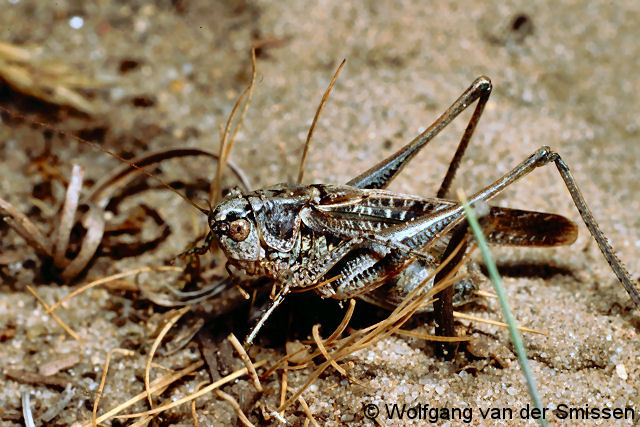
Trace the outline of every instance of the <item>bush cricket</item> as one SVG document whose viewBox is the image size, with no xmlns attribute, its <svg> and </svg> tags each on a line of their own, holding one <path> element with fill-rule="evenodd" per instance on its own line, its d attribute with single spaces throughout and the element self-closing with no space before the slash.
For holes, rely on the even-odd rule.
<svg viewBox="0 0 640 427">
<path fill-rule="evenodd" d="M 445 197 L 491 92 L 491 81 L 481 76 L 427 129 L 399 151 L 343 185 L 318 185 L 281 184 L 250 192 L 233 191 L 213 207 L 208 217 L 210 231 L 203 246 L 193 249 L 191 253 L 204 253 L 215 239 L 227 257 L 228 269 L 232 275 L 266 276 L 274 280 L 271 302 L 247 337 L 247 343 L 251 343 L 264 323 L 290 291 L 310 288 L 325 298 L 345 299 L 356 297 L 388 308 L 396 305 L 443 261 L 448 248 L 467 238 L 464 233 L 454 232 L 465 218 L 460 204 Z M 407 163 L 456 117 L 476 100 L 477 104 L 435 198 L 423 198 L 395 193 L 384 190 Z M 544 145 L 506 174 L 468 198 L 471 203 L 488 201 L 508 186 L 537 168 L 551 163 L 555 164 L 583 220 L 612 269 L 636 305 L 640 305 L 640 292 L 607 241 L 586 204 L 568 167 L 559 154 Z M 547 246 L 571 244 L 577 237 L 577 227 L 569 220 L 558 215 L 492 207 L 488 214 L 491 227 L 489 242 L 506 245 Z M 464 302 L 474 288 L 467 282 L 459 282 L 435 310 L 451 310 L 451 302 Z"/>
<path fill-rule="evenodd" d="M 208 215 L 209 232 L 203 245 L 191 249 L 184 254 L 205 254 L 215 240 L 227 257 L 227 269 L 232 277 L 267 277 L 273 281 L 271 301 L 245 339 L 248 344 L 252 343 L 263 325 L 291 291 L 313 290 L 322 297 L 342 300 L 355 297 L 385 307 L 395 306 L 441 264 L 455 246 L 469 238 L 462 224 L 465 218 L 461 203 L 445 198 L 491 92 L 491 81 L 481 76 L 428 128 L 400 150 L 343 185 L 316 184 L 308 185 L 285 183 L 253 191 L 232 190 L 209 210 L 197 208 Z M 415 156 L 425 146 L 465 109 L 478 101 L 435 198 L 424 198 L 387 191 L 386 187 Z M 471 203 L 489 201 L 508 186 L 537 168 L 551 163 L 555 164 L 583 220 L 611 268 L 636 305 L 640 307 L 640 292 L 615 254 L 587 206 L 568 167 L 559 154 L 544 145 L 511 170 L 469 197 Z M 572 244 L 577 235 L 577 225 L 560 215 L 495 207 L 491 207 L 486 215 L 490 228 L 487 239 L 496 245 L 549 246 Z M 452 304 L 465 303 L 475 288 L 475 284 L 465 280 L 440 294 L 435 307 L 441 334 L 452 335 Z M 439 280 L 440 275 L 431 280 L 431 286 Z"/>
</svg>

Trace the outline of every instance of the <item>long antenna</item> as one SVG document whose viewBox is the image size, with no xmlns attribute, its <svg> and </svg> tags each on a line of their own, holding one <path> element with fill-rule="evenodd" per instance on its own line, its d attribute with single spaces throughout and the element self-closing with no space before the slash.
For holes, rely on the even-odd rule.
<svg viewBox="0 0 640 427">
<path fill-rule="evenodd" d="M 315 129 L 317 121 L 322 110 L 327 100 L 330 93 L 336 82 L 338 76 L 346 61 L 344 58 L 334 75 L 333 78 L 325 92 L 319 105 L 308 133 L 304 148 L 303 154 L 301 159 L 297 181 L 298 185 L 302 182 L 304 171 L 306 161 L 310 144 L 311 138 Z"/>
<path fill-rule="evenodd" d="M 256 75 L 256 54 L 255 48 L 251 50 L 252 69 L 252 73 L 249 85 L 245 89 L 236 102 L 228 119 L 220 143 L 220 151 L 218 165 L 214 179 L 211 183 L 210 188 L 210 199 L 214 204 L 221 199 L 222 178 L 230 152 L 234 144 L 238 132 L 241 127 L 252 98 Z M 245 96 L 248 97 L 231 139 L 228 139 L 232 122 Z"/>
<path fill-rule="evenodd" d="M 48 124 L 28 117 L 23 114 L 12 111 L 0 105 L 0 110 L 15 118 L 21 119 L 44 128 L 68 138 L 81 142 L 93 148 L 101 151 L 138 170 L 173 192 L 176 194 L 189 204 L 206 215 L 209 211 L 199 206 L 184 195 L 155 175 L 148 171 L 143 167 L 139 166 L 134 163 L 107 149 L 96 143 L 89 141 L 69 132 L 54 127 Z"/>
</svg>

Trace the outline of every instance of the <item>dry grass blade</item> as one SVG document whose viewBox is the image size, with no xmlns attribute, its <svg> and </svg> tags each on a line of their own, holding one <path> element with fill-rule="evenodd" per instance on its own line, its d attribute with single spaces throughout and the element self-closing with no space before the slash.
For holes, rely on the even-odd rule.
<svg viewBox="0 0 640 427">
<path fill-rule="evenodd" d="M 35 425 L 30 405 L 30 391 L 23 391 L 21 394 L 22 411 L 25 424 L 26 427 L 35 427 Z"/>
<path fill-rule="evenodd" d="M 232 332 L 228 337 L 228 339 L 236 351 L 247 368 L 256 391 L 261 392 L 264 390 L 260 382 L 254 365 L 244 348 L 235 335 Z"/>
<path fill-rule="evenodd" d="M 474 293 L 479 296 L 481 297 L 497 299 L 497 295 L 495 293 L 486 291 L 484 290 L 476 290 Z"/>
<path fill-rule="evenodd" d="M 194 423 L 194 427 L 198 427 L 198 422 L 196 408 L 196 399 L 193 399 L 191 403 L 191 408 L 192 416 Z M 207 382 L 202 382 L 197 384 L 194 390 L 196 392 L 200 390 Z"/>
<path fill-rule="evenodd" d="M 61 274 L 62 279 L 69 280 L 81 273 L 93 257 L 101 242 L 104 234 L 105 225 L 104 210 L 90 203 L 88 212 L 83 221 L 83 226 L 88 230 L 82 242 L 82 245 L 79 253 L 67 266 Z"/>
<path fill-rule="evenodd" d="M 310 409 L 306 402 L 302 396 L 299 396 L 298 400 L 302 407 L 308 420 L 316 427 L 319 427 L 319 424 L 316 422 Z"/>
<path fill-rule="evenodd" d="M 281 407 L 285 402 L 286 400 L 286 396 L 288 385 L 288 370 L 286 364 L 285 365 L 282 374 L 281 378 L 280 403 Z"/>
<path fill-rule="evenodd" d="M 237 101 L 227 121 L 220 144 L 220 151 L 218 164 L 215 177 L 210 188 L 210 199 L 214 204 L 221 199 L 222 183 L 222 177 L 224 173 L 229 155 L 233 146 L 238 132 L 241 127 L 252 98 L 256 75 L 256 60 L 255 49 L 251 50 L 252 73 L 249 85 L 243 92 Z M 241 104 L 245 97 L 247 98 L 246 102 L 231 139 L 228 138 L 233 120 Z"/>
<path fill-rule="evenodd" d="M 8 202 L 0 198 L 0 215 L 2 215 L 2 220 L 21 236 L 32 247 L 39 253 L 48 257 L 52 257 L 52 245 L 48 238 L 24 215 L 17 210 Z"/>
<path fill-rule="evenodd" d="M 3 42 L 0 42 L 0 57 L 6 60 L 20 61 L 25 62 L 32 60 L 33 56 L 31 52 L 26 49 L 19 47 L 15 45 Z"/>
<path fill-rule="evenodd" d="M 349 305 L 345 314 L 341 322 L 334 332 L 324 341 L 327 343 L 332 343 L 335 339 L 339 337 L 346 328 L 355 310 L 356 300 L 352 298 L 349 301 Z"/>
<path fill-rule="evenodd" d="M 92 425 L 95 427 L 97 424 L 97 412 L 99 404 L 106 381 L 106 378 L 111 358 L 114 353 L 122 354 L 128 356 L 132 356 L 136 353 L 130 350 L 118 348 L 116 348 L 109 351 L 106 358 L 100 383 L 93 406 L 92 413 Z"/>
<path fill-rule="evenodd" d="M 199 391 L 188 395 L 169 404 L 157 407 L 155 409 L 138 413 L 118 416 L 115 418 L 124 419 L 137 418 L 162 412 L 166 410 L 180 405 L 184 403 L 189 402 L 212 391 L 217 389 L 223 385 L 228 383 L 248 373 L 247 367 L 245 367 L 230 374 L 213 383 Z M 260 361 L 254 364 L 255 367 L 259 367 L 265 364 L 267 361 Z M 143 392 L 143 397 L 146 395 Z"/>
<path fill-rule="evenodd" d="M 58 268 L 63 268 L 67 265 L 66 251 L 69 243 L 71 231 L 73 227 L 83 182 L 84 168 L 74 164 L 72 171 L 71 179 L 67 188 L 66 196 L 58 226 L 55 233 L 54 246 L 54 253 L 53 257 L 54 263 Z"/>
<path fill-rule="evenodd" d="M 151 389 L 153 394 L 158 394 L 165 390 L 169 385 L 177 381 L 181 378 L 193 372 L 205 364 L 203 361 L 198 361 L 177 372 L 158 379 L 152 383 Z M 113 417 L 125 409 L 146 398 L 146 392 L 144 391 L 134 397 L 110 410 L 106 413 L 102 415 L 95 420 L 96 423 L 101 423 Z M 92 420 L 89 422 L 84 424 L 83 427 L 89 427 L 94 425 Z"/>
<path fill-rule="evenodd" d="M 332 334 L 324 341 L 325 345 L 332 345 L 335 339 L 346 329 L 355 309 L 356 301 L 355 299 L 350 299 L 349 306 L 340 324 Z M 306 351 L 311 347 L 307 346 L 303 346 L 295 352 L 288 354 L 279 360 L 266 371 L 262 377 L 267 379 L 276 370 L 282 366 L 286 369 L 288 369 L 287 363 L 301 353 Z M 292 368 L 295 369 L 301 365 L 306 366 L 307 363 L 320 354 L 319 349 L 317 351 L 309 355 L 304 361 Z"/>
<path fill-rule="evenodd" d="M 220 390 L 216 390 L 217 396 L 221 398 L 230 403 L 237 415 L 239 420 L 246 426 L 251 427 L 255 426 L 247 417 L 242 410 L 236 399 L 232 396 Z"/>
<path fill-rule="evenodd" d="M 151 393 L 149 380 L 151 364 L 154 355 L 162 340 L 174 324 L 186 313 L 191 309 L 188 306 L 183 308 L 175 311 L 175 312 L 166 323 L 154 341 L 148 355 L 147 361 L 145 367 L 145 374 L 144 378 L 145 386 L 145 390 L 147 394 L 147 399 L 151 408 L 153 407 L 152 397 Z"/>
<path fill-rule="evenodd" d="M 327 351 L 322 342 L 322 340 L 319 334 L 319 330 L 320 324 L 315 324 L 312 329 L 312 335 L 317 346 L 319 350 L 328 362 L 341 374 L 345 377 L 349 377 L 348 373 L 340 366 L 336 362 Z"/>
<path fill-rule="evenodd" d="M 465 242 L 461 241 L 451 254 L 424 281 L 421 285 L 417 286 L 391 314 L 388 318 L 363 330 L 357 331 L 348 337 L 334 342 L 336 348 L 331 354 L 331 359 L 324 362 L 313 372 L 305 383 L 296 393 L 277 409 L 278 413 L 283 411 L 301 395 L 329 366 L 354 352 L 368 347 L 396 332 L 426 300 L 432 297 L 443 289 L 454 284 L 457 280 L 455 276 L 459 267 L 467 261 L 468 255 L 442 279 L 442 283 L 438 283 L 426 293 L 420 294 L 432 278 L 449 263 L 462 248 Z"/>
<path fill-rule="evenodd" d="M 440 342 L 463 342 L 470 341 L 472 337 L 444 337 L 436 335 L 421 333 L 413 331 L 405 330 L 397 330 L 395 335 L 400 335 L 429 341 Z"/>
<path fill-rule="evenodd" d="M 131 270 L 105 277 L 88 283 L 79 287 L 66 296 L 62 298 L 47 310 L 48 313 L 51 313 L 61 305 L 75 296 L 93 287 L 112 281 L 120 279 L 127 276 L 136 275 L 143 272 L 154 271 L 167 271 L 182 272 L 181 268 L 170 266 L 159 266 L 155 267 L 144 267 Z"/>
<path fill-rule="evenodd" d="M 0 41 L 0 79 L 4 80 L 7 84 L 16 90 L 25 94 L 53 104 L 68 106 L 87 114 L 96 114 L 100 112 L 97 104 L 82 94 L 82 91 L 101 87 L 105 84 L 89 78 L 80 74 L 77 67 L 58 60 L 42 60 L 28 50 Z"/>
<path fill-rule="evenodd" d="M 56 401 L 51 404 L 45 412 L 40 415 L 39 419 L 44 423 L 50 423 L 53 419 L 57 417 L 75 400 L 77 390 L 70 382 L 62 392 L 56 400 Z"/>
<path fill-rule="evenodd" d="M 344 65 L 347 59 L 343 59 L 332 79 L 322 98 L 320 103 L 317 109 L 313 120 L 307 136 L 303 152 L 301 159 L 297 181 L 299 185 L 302 181 L 307 157 L 311 139 L 317 123 L 320 114 L 337 80 L 338 76 Z"/>
<path fill-rule="evenodd" d="M 53 309 L 49 307 L 46 303 L 36 292 L 31 286 L 27 285 L 27 289 L 41 304 L 45 308 L 46 312 L 50 314 L 55 321 L 71 336 L 78 341 L 81 341 L 81 338 L 69 327 L 54 313 L 52 311 Z"/>
<path fill-rule="evenodd" d="M 499 326 L 504 328 L 508 328 L 507 324 L 503 322 L 487 319 L 455 311 L 453 311 L 454 317 L 492 325 Z M 548 336 L 549 333 L 525 327 L 518 326 L 517 329 L 523 332 L 528 332 Z"/>
</svg>

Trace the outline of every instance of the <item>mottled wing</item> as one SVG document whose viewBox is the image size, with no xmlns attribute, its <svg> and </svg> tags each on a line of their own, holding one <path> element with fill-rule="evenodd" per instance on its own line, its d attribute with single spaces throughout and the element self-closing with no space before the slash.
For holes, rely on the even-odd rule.
<svg viewBox="0 0 640 427">
<path fill-rule="evenodd" d="M 366 190 L 347 186 L 317 185 L 321 195 L 319 203 L 305 209 L 301 214 L 303 222 L 314 231 L 322 233 L 327 233 L 344 238 L 358 235 L 366 238 L 367 234 L 376 234 L 388 228 L 393 227 L 450 206 L 456 203 L 448 200 L 422 198 L 380 190 Z"/>
<path fill-rule="evenodd" d="M 367 190 L 346 186 L 318 185 L 321 194 L 320 203 L 306 208 L 301 213 L 303 222 L 314 231 L 343 238 L 358 236 L 366 238 L 368 234 L 375 234 L 391 227 L 401 227 L 401 224 L 455 205 L 455 201 L 433 198 L 423 198 L 381 190 Z M 489 215 L 483 221 L 488 233 L 488 241 L 493 244 L 519 246 L 545 246 L 567 245 L 574 242 L 577 237 L 577 226 L 567 218 L 554 214 L 498 207 L 491 207 Z"/>
<path fill-rule="evenodd" d="M 491 207 L 489 216 L 486 220 L 487 236 L 489 243 L 502 245 L 519 246 L 531 246 L 546 247 L 571 244 L 576 240 L 578 231 L 576 224 L 562 216 L 554 214 L 506 208 Z"/>
</svg>

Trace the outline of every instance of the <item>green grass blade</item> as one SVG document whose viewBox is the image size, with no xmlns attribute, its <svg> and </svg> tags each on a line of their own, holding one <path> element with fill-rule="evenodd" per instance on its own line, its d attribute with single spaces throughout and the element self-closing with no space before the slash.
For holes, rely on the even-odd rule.
<svg viewBox="0 0 640 427">
<path fill-rule="evenodd" d="M 516 350 L 519 363 L 526 379 L 529 393 L 535 406 L 543 413 L 543 406 L 536 387 L 535 379 L 531 371 L 526 354 L 526 350 L 508 302 L 502 281 L 490 252 L 486 241 L 474 210 L 469 204 L 463 192 L 459 190 L 458 195 L 463 204 L 468 221 L 480 249 L 496 293 L 501 305 L 505 321 L 508 325 L 510 336 Z M 540 418 L 540 426 L 546 427 L 547 423 L 546 419 Z"/>
</svg>

